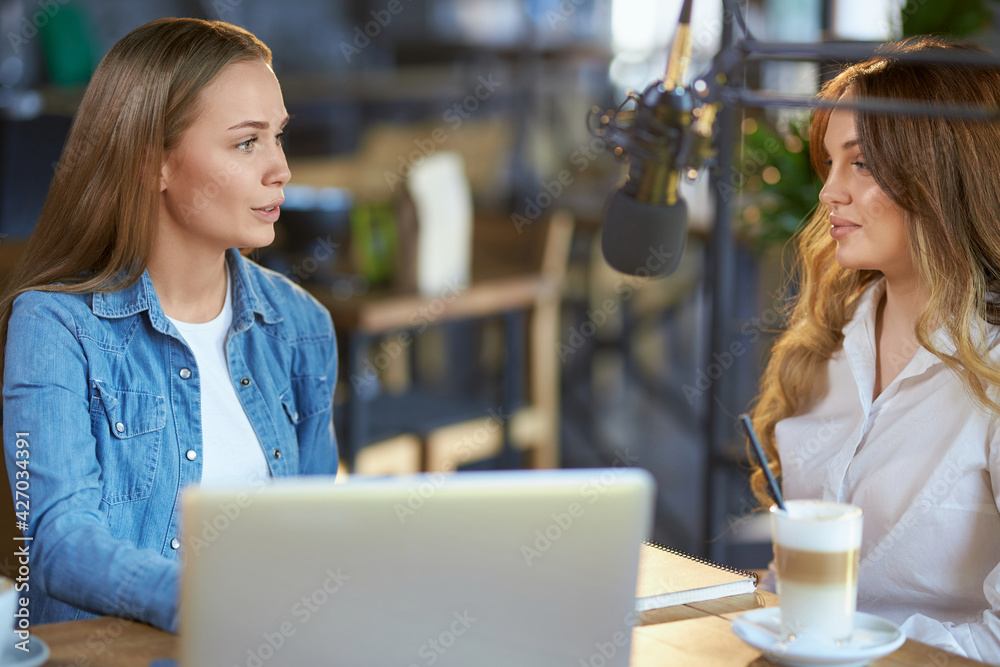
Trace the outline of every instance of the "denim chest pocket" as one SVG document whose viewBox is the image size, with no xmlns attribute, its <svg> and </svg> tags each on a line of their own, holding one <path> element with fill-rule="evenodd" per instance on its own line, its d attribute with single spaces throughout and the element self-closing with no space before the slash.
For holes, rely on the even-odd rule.
<svg viewBox="0 0 1000 667">
<path fill-rule="evenodd" d="M 116 389 L 96 380 L 91 383 L 94 390 L 90 407 L 92 430 L 97 442 L 97 455 L 102 471 L 102 498 L 108 505 L 145 499 L 151 495 L 166 421 L 165 397 L 148 393 Z"/>
<path fill-rule="evenodd" d="M 327 392 L 326 386 L 327 378 L 323 376 L 303 376 L 291 378 L 292 386 L 281 393 L 279 398 L 283 406 L 286 416 L 293 426 L 297 426 L 308 418 L 332 409 L 332 401 L 325 399 Z"/>
</svg>

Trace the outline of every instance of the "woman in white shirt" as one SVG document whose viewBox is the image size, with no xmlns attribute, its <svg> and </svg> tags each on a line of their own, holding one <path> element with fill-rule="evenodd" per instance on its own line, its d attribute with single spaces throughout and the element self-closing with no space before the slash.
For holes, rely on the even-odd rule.
<svg viewBox="0 0 1000 667">
<path fill-rule="evenodd" d="M 982 660 L 1000 662 L 1000 435 L 998 429 L 1000 370 L 998 294 L 1000 282 L 1000 123 L 855 110 L 841 106 L 816 110 L 811 131 L 811 158 L 824 183 L 816 213 L 797 239 L 797 297 L 786 330 L 774 346 L 753 413 L 753 421 L 787 498 L 818 498 L 858 504 L 865 512 L 858 609 L 900 622 L 907 636 Z M 985 108 L 994 114 L 1000 104 L 1000 68 L 941 64 L 972 49 L 924 38 L 888 46 L 880 56 L 846 69 L 826 85 L 820 98 L 832 101 L 886 99 Z M 769 504 L 763 474 L 758 468 L 750 480 L 761 503 Z"/>
</svg>

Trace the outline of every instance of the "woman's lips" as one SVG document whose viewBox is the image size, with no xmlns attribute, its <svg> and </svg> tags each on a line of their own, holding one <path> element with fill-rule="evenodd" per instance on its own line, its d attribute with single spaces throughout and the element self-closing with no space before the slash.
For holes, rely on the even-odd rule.
<svg viewBox="0 0 1000 667">
<path fill-rule="evenodd" d="M 278 220 L 280 213 L 280 206 L 274 206 L 272 207 L 251 209 L 257 216 L 270 223 L 274 223 Z"/>
<path fill-rule="evenodd" d="M 830 233 L 834 239 L 840 239 L 861 228 L 861 226 L 839 217 L 835 216 L 831 216 L 830 219 L 831 224 Z"/>
</svg>

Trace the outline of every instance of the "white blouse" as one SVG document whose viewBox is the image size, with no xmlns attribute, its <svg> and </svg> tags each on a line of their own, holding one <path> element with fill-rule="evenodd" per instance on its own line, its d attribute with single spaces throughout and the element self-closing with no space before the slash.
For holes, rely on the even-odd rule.
<svg viewBox="0 0 1000 667">
<path fill-rule="evenodd" d="M 996 415 L 982 410 L 966 392 L 959 378 L 924 347 L 919 347 L 901 374 L 872 402 L 876 364 L 874 329 L 875 308 L 885 289 L 884 281 L 877 281 L 864 293 L 852 320 L 844 327 L 844 341 L 816 381 L 815 396 L 822 396 L 808 413 L 778 422 L 775 435 L 782 466 L 784 495 L 790 499 L 816 498 L 857 504 L 865 511 L 857 609 L 899 622 L 908 637 L 983 661 L 1000 663 L 1000 437 Z M 949 353 L 955 349 L 939 332 L 936 342 Z"/>
</svg>

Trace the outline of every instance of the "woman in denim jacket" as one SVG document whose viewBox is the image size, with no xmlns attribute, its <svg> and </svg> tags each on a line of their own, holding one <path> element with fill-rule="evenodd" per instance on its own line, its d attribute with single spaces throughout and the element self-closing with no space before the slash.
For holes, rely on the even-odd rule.
<svg viewBox="0 0 1000 667">
<path fill-rule="evenodd" d="M 229 23 L 164 18 L 136 29 L 114 46 L 97 68 L 79 109 L 40 218 L 12 284 L 0 304 L 0 337 L 3 341 L 3 435 L 10 486 L 26 490 L 16 509 L 25 510 L 31 572 L 26 583 L 32 624 L 106 615 L 125 616 L 176 632 L 180 561 L 179 494 L 186 485 L 225 483 L 261 487 L 269 477 L 336 473 L 337 454 L 332 422 L 332 397 L 337 371 L 334 331 L 328 312 L 299 287 L 244 258 L 236 249 L 269 245 L 290 175 L 280 142 L 287 116 L 268 48 L 250 33 Z"/>
</svg>

